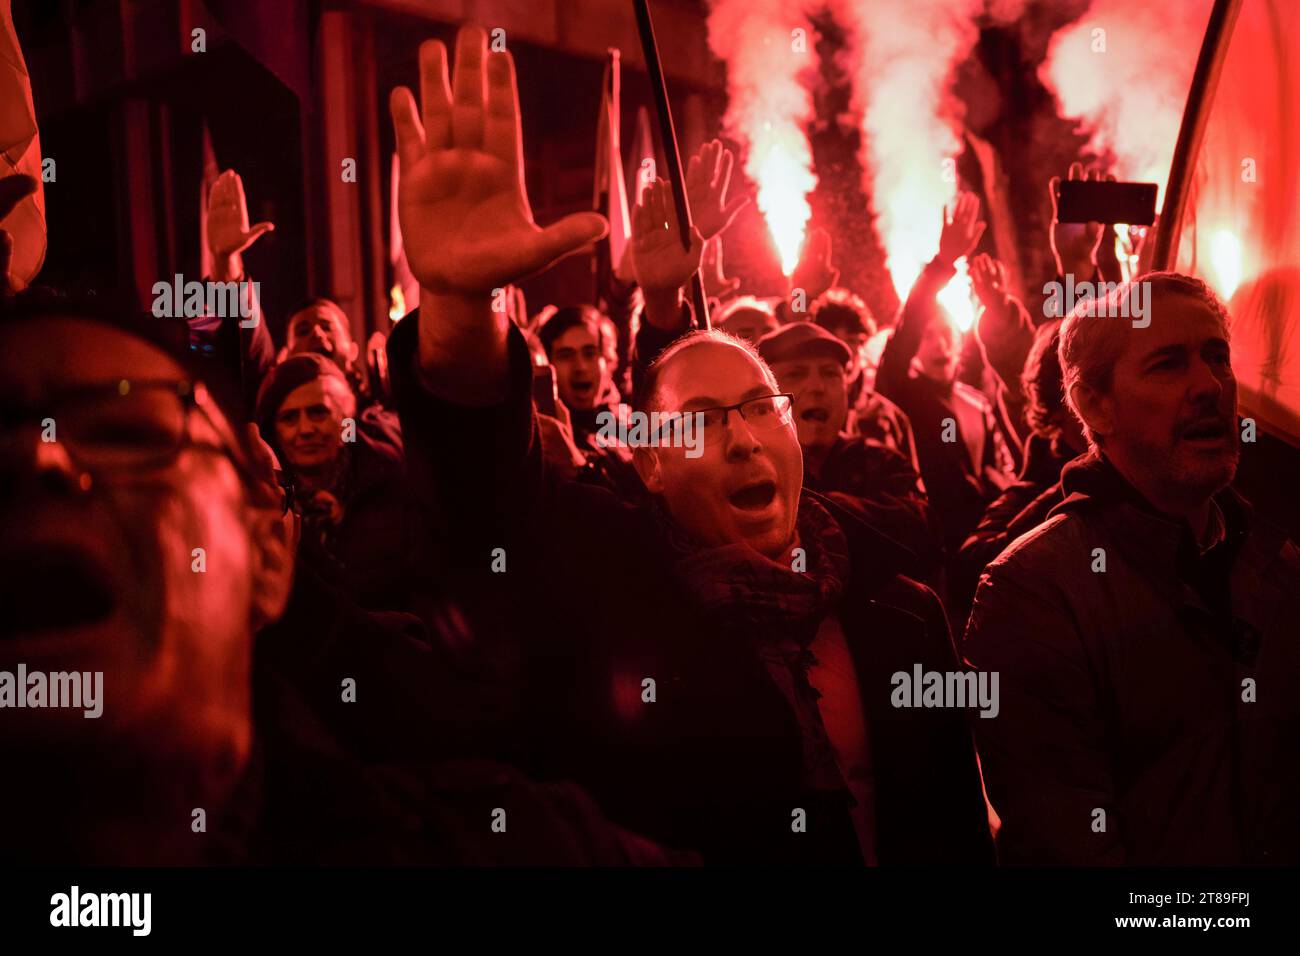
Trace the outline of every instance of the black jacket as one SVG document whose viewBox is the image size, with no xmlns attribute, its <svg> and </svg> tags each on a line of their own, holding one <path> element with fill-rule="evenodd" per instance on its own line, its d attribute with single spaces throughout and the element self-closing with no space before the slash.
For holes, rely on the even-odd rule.
<svg viewBox="0 0 1300 956">
<path fill-rule="evenodd" d="M 474 409 L 447 404 L 424 390 L 415 374 L 416 316 L 399 323 L 389 342 L 390 361 L 412 479 L 443 501 L 456 502 L 457 539 L 467 573 L 476 573 L 519 613 L 519 634 L 530 657 L 517 761 L 536 777 L 568 777 L 587 787 L 614 821 L 667 845 L 700 850 L 706 862 L 861 861 L 843 801 L 827 803 L 803 788 L 801 733 L 795 715 L 744 634 L 709 626 L 671 574 L 672 557 L 652 508 L 628 506 L 601 488 L 557 481 L 545 468 L 531 402 L 529 357 L 521 338 L 511 330 L 511 394 L 500 406 Z M 881 863 L 990 862 L 991 844 L 970 731 L 963 714 L 952 710 L 895 709 L 890 705 L 891 675 L 919 664 L 932 671 L 958 667 L 942 608 L 932 591 L 893 572 L 900 555 L 892 543 L 829 503 L 850 539 L 854 573 L 838 611 L 861 691 L 874 766 L 875 854 Z M 793 808 L 808 810 L 808 833 L 792 834 Z M 656 681 L 656 702 L 642 703 L 645 678 Z"/>
<path fill-rule="evenodd" d="M 1201 556 L 1187 525 L 1155 511 L 1103 457 L 1086 456 L 1068 464 L 1061 477 L 1065 498 L 1046 523 L 1019 539 L 988 567 L 980 583 L 964 642 L 965 657 L 977 668 L 1000 673 L 1001 712 L 996 719 L 974 721 L 991 802 L 1003 821 L 998 844 L 1003 861 L 1021 863 L 1203 865 L 1300 862 L 1300 831 L 1295 810 L 1300 804 L 1300 553 L 1281 531 L 1262 522 L 1231 488 L 1215 497 L 1228 529 L 1225 540 Z"/>
</svg>

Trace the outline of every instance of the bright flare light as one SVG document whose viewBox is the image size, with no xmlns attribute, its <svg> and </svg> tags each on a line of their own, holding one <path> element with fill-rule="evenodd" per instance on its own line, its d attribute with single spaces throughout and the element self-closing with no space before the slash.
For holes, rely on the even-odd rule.
<svg viewBox="0 0 1300 956">
<path fill-rule="evenodd" d="M 976 319 L 976 310 L 972 300 L 971 284 L 967 269 L 967 260 L 963 258 L 957 262 L 957 273 L 937 296 L 938 301 L 958 330 L 963 333 L 970 330 Z"/>
<path fill-rule="evenodd" d="M 1080 119 L 1092 136 L 1091 149 L 1101 152 L 1112 151 L 1116 160 L 1112 171 L 1121 179 L 1158 183 L 1157 207 L 1162 206 L 1165 185 L 1193 73 L 1213 0 L 1179 0 L 1162 3 L 1135 3 L 1130 0 L 1093 0 L 1086 15 L 1054 34 L 1038 76 L 1056 96 L 1063 116 Z"/>
<path fill-rule="evenodd" d="M 1241 282 L 1244 270 L 1244 257 L 1242 244 L 1235 234 L 1224 228 L 1213 233 L 1210 242 L 1210 263 L 1213 274 L 1217 280 L 1214 284 L 1218 293 L 1225 301 L 1230 300 Z"/>
<path fill-rule="evenodd" d="M 986 7 L 982 0 L 835 0 L 831 7 L 850 34 L 849 62 L 854 105 L 862 114 L 862 160 L 865 192 L 871 197 L 877 233 L 886 255 L 886 264 L 899 298 L 905 300 L 918 275 L 937 250 L 943 212 L 958 191 L 955 158 L 962 146 L 955 130 L 959 111 L 949 88 L 954 66 L 969 53 L 979 34 L 975 19 Z M 966 330 L 975 322 L 964 265 L 938 298 L 959 328 Z"/>
<path fill-rule="evenodd" d="M 729 100 L 725 123 L 730 134 L 745 145 L 744 171 L 757 188 L 757 205 L 764 216 L 786 275 L 794 273 L 811 211 L 807 198 L 818 182 L 812 170 L 812 154 L 805 129 L 814 112 L 811 94 L 799 76 L 815 66 L 814 31 L 794 0 L 713 0 L 708 22 L 709 44 L 715 55 L 726 62 Z"/>
<path fill-rule="evenodd" d="M 746 162 L 746 172 L 757 184 L 757 204 L 764 217 L 779 255 L 784 274 L 789 278 L 798 264 L 811 209 L 806 197 L 815 186 L 816 180 L 808 167 L 812 158 L 800 154 L 800 145 L 807 152 L 806 140 L 801 143 L 792 140 L 785 143 L 774 142 L 751 146 L 750 157 L 758 162 Z"/>
</svg>

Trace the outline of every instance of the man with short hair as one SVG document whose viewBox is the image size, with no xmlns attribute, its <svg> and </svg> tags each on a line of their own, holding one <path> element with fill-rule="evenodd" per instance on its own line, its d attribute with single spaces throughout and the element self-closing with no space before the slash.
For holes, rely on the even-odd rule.
<svg viewBox="0 0 1300 956">
<path fill-rule="evenodd" d="M 348 317 L 337 303 L 327 297 L 311 297 L 290 311 L 285 331 L 286 343 L 281 359 L 295 354 L 314 353 L 330 358 L 344 373 L 364 405 L 368 394 L 367 379 L 364 369 L 359 363 L 361 359 L 361 348 L 352 335 Z"/>
<path fill-rule="evenodd" d="M 616 364 L 616 332 L 611 321 L 592 306 L 576 306 L 558 310 L 546 320 L 537 334 L 551 364 L 556 370 L 557 391 L 570 414 L 575 438 L 581 443 L 598 428 L 594 418 L 598 412 L 615 409 L 622 399 L 612 379 Z"/>
<path fill-rule="evenodd" d="M 793 416 L 804 458 L 804 487 L 835 496 L 837 501 L 859 510 L 863 517 L 917 555 L 916 576 L 924 578 L 937 571 L 942 557 L 939 527 L 921 488 L 919 476 L 900 453 L 845 431 L 848 408 L 848 377 L 852 356 L 844 343 L 825 329 L 811 322 L 793 322 L 761 338 L 757 350 L 776 376 L 781 389 L 793 395 Z"/>
<path fill-rule="evenodd" d="M 849 431 L 897 451 L 911 462 L 913 468 L 920 472 L 910 421 L 898 406 L 875 390 L 876 364 L 868 356 L 870 340 L 877 335 L 877 326 L 869 308 L 861 298 L 847 289 L 834 286 L 817 298 L 809 311 L 813 322 L 833 335 L 846 345 L 850 353 L 848 392 L 849 410 L 845 428 Z"/>
<path fill-rule="evenodd" d="M 1024 416 L 1033 433 L 1026 444 L 1025 461 L 1016 480 L 990 505 L 960 550 L 954 565 L 950 591 L 950 610 L 956 618 L 965 619 L 982 570 L 1012 542 L 1042 522 L 1063 497 L 1059 480 L 1065 464 L 1087 451 L 1087 443 L 1077 419 L 1071 413 L 1062 388 L 1062 375 L 1058 355 L 1060 319 L 1039 327 L 1032 342 L 1017 391 L 1023 396 Z"/>
<path fill-rule="evenodd" d="M 991 403 L 981 392 L 957 380 L 959 355 L 958 333 L 935 297 L 955 273 L 955 262 L 974 250 L 984 229 L 976 197 L 964 193 L 941 230 L 938 253 L 919 275 L 902 309 L 900 321 L 882 354 L 875 387 L 905 411 L 914 430 L 922 479 L 942 525 L 948 554 L 955 554 L 988 505 L 1013 478 L 1011 456 L 995 420 Z"/>
<path fill-rule="evenodd" d="M 636 410 L 690 414 L 702 429 L 698 457 L 666 444 L 639 445 L 634 460 L 654 502 L 632 508 L 600 489 L 555 480 L 538 448 L 528 351 L 518 331 L 491 313 L 491 290 L 598 238 L 607 226 L 599 215 L 580 212 L 542 230 L 532 221 L 524 185 L 513 55 L 487 49 L 485 31 L 467 26 L 458 33 L 454 99 L 443 44 L 426 41 L 420 52 L 423 113 L 408 89 L 395 90 L 390 102 L 402 168 L 399 210 L 412 273 L 421 281 L 421 314 L 398 325 L 390 342 L 391 363 L 413 471 L 440 496 L 460 503 L 458 534 L 465 567 L 499 590 L 502 603 L 525 611 L 519 633 L 530 634 L 532 735 L 519 743 L 540 770 L 589 785 L 614 819 L 669 845 L 701 850 L 707 861 L 988 862 L 989 836 L 976 763 L 964 717 L 954 709 L 896 710 L 889 676 L 915 665 L 938 671 L 955 667 L 941 606 L 930 590 L 896 574 L 899 556 L 888 540 L 802 489 L 802 455 L 785 396 L 753 348 L 718 330 L 682 335 L 657 357 L 643 352 Z M 684 331 L 682 284 L 698 266 L 703 242 L 697 231 L 684 250 L 673 227 L 669 190 L 662 181 L 648 188 L 634 217 L 633 263 L 646 300 L 646 322 L 671 335 Z"/>
<path fill-rule="evenodd" d="M 713 318 L 715 327 L 746 341 L 755 343 L 764 335 L 778 328 L 779 322 L 771 306 L 766 302 L 752 295 L 743 295 L 732 299 L 723 305 Z"/>
<path fill-rule="evenodd" d="M 567 427 L 582 463 L 575 474 L 575 479 L 603 485 L 627 500 L 635 500 L 644 494 L 644 488 L 632 465 L 630 451 L 612 442 L 603 441 L 599 434 L 619 417 L 622 398 L 612 378 L 617 365 L 617 333 L 611 320 L 593 307 L 584 305 L 559 309 L 546 319 L 537 334 L 549 362 L 555 369 L 558 396 L 564 407 L 565 421 L 555 427 Z"/>
<path fill-rule="evenodd" d="M 1225 307 L 1202 281 L 1169 272 L 1149 274 L 1150 325 L 1140 329 L 1111 310 L 1135 290 L 1129 283 L 1107 297 L 1097 318 L 1078 308 L 1059 329 L 1065 400 L 1082 425 L 1092 453 L 1068 464 L 1060 477 L 1064 499 L 1044 523 L 1017 540 L 988 567 L 979 585 L 965 638 L 965 654 L 973 666 L 1000 674 L 1002 705 L 997 718 L 975 721 L 991 801 L 1002 818 L 1001 855 L 1008 862 L 1161 865 L 1295 864 L 1300 858 L 1300 767 L 1294 757 L 1300 747 L 1300 648 L 1294 628 L 1300 617 L 1300 552 L 1281 530 L 1267 525 L 1231 487 L 1239 456 L 1237 405 Z"/>
</svg>

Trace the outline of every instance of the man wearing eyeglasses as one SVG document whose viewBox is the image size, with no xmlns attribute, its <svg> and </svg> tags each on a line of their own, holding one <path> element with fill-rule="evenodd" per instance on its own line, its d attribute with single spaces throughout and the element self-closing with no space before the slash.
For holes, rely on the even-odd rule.
<svg viewBox="0 0 1300 956">
<path fill-rule="evenodd" d="M 250 634 L 282 613 L 292 581 L 292 542 L 279 497 L 201 385 L 192 381 L 176 358 L 186 346 L 166 350 L 164 324 L 143 318 L 131 333 L 65 304 L 32 297 L 5 305 L 0 329 L 0 404 L 4 410 L 3 484 L 0 493 L 0 578 L 4 660 L 37 671 L 102 671 L 103 715 L 86 722 L 79 711 L 8 711 L 3 714 L 7 775 L 23 792 L 8 794 L 27 811 L 10 838 L 42 840 L 45 860 L 178 862 L 203 850 L 205 841 L 162 834 L 188 834 L 195 807 L 216 819 L 231 799 L 251 754 Z M 83 795 L 68 791 L 78 780 L 93 784 Z"/>
<path fill-rule="evenodd" d="M 759 354 L 774 372 L 781 387 L 793 394 L 793 419 L 804 457 L 804 487 L 830 495 L 914 553 L 917 561 L 910 573 L 923 579 L 937 573 L 942 557 L 941 533 L 936 518 L 921 489 L 920 477 L 900 452 L 847 431 L 852 353 L 846 344 L 829 331 L 813 322 L 796 321 L 764 336 L 758 343 Z"/>
<path fill-rule="evenodd" d="M 181 865 L 209 863 L 482 864 L 665 863 L 661 849 L 606 822 L 588 796 L 572 786 L 535 785 L 501 763 L 467 759 L 464 715 L 420 698 L 455 691 L 466 707 L 477 699 L 423 654 L 339 601 L 331 606 L 343 625 L 337 632 L 269 633 L 289 601 L 328 599 L 294 586 L 294 522 L 269 449 L 237 430 L 190 371 L 185 325 L 32 290 L 0 298 L 0 673 L 98 673 L 103 685 L 91 720 L 82 706 L 58 709 L 27 687 L 21 709 L 5 696 L 0 711 L 0 816 L 9 823 L 0 846 L 0 864 Z M 435 752 L 362 747 L 370 740 L 434 718 Z M 508 808 L 508 833 L 493 832 L 492 812 Z M 328 713 L 322 700 L 343 697 L 344 716 Z M 360 758 L 400 762 L 373 769 Z"/>
<path fill-rule="evenodd" d="M 635 464 L 654 500 L 649 506 L 629 506 L 600 490 L 558 479 L 543 461 L 530 393 L 530 357 L 521 335 L 491 311 L 491 290 L 537 270 L 604 233 L 601 216 L 580 212 L 542 230 L 533 222 L 525 188 L 512 54 L 487 51 L 484 31 L 468 26 L 458 34 L 453 98 L 446 48 L 432 40 L 420 48 L 422 113 L 409 90 L 396 89 L 390 101 L 402 167 L 399 208 L 410 266 L 422 285 L 420 315 L 398 324 L 390 340 L 390 362 L 413 478 L 458 506 L 453 515 L 462 568 L 516 610 L 529 673 L 525 705 L 533 719 L 518 740 L 519 753 L 539 775 L 572 778 L 591 788 L 612 819 L 662 842 L 701 851 L 706 862 L 987 863 L 992 848 L 973 748 L 962 712 L 894 708 L 890 676 L 915 665 L 942 670 L 958 666 L 942 608 L 931 591 L 896 574 L 899 549 L 825 500 L 803 491 L 803 459 L 787 396 L 751 347 L 719 331 L 686 332 L 681 286 L 700 264 L 701 236 L 682 249 L 666 183 L 649 186 L 634 216 L 632 261 L 645 298 L 636 407 L 639 411 L 697 413 L 704 418 L 703 453 L 661 444 L 635 449 Z M 657 357 L 647 345 L 675 338 Z"/>
</svg>

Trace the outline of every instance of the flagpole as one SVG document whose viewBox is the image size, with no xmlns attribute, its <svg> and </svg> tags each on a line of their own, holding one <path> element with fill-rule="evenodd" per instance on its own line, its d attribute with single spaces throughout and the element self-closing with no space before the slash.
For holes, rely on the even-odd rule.
<svg viewBox="0 0 1300 956">
<path fill-rule="evenodd" d="M 678 222 L 681 240 L 685 249 L 690 249 L 693 226 L 686 194 L 681 160 L 657 43 L 647 0 L 632 0 L 656 108 Z M 711 324 L 701 275 L 698 268 L 691 278 L 691 298 L 695 313 L 701 326 L 707 329 Z"/>
<path fill-rule="evenodd" d="M 607 165 L 609 153 L 608 144 L 602 142 L 601 131 L 605 130 L 605 135 L 612 136 L 614 131 L 608 128 L 608 100 L 617 84 L 616 75 L 618 68 L 617 51 L 611 47 L 607 52 L 605 70 L 602 81 L 602 95 L 598 121 L 595 195 L 593 199 L 593 210 L 602 214 L 608 214 L 608 201 L 612 184 L 612 170 L 604 169 L 602 182 L 602 161 Z M 610 244 L 612 236 L 597 242 L 593 262 L 593 303 L 599 308 L 605 308 L 605 294 L 609 286 L 609 274 L 613 268 Z M 611 231 L 614 225 L 611 221 Z"/>
</svg>

